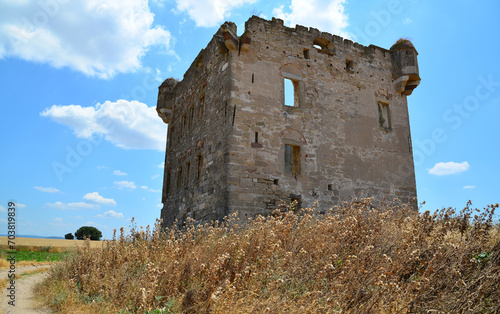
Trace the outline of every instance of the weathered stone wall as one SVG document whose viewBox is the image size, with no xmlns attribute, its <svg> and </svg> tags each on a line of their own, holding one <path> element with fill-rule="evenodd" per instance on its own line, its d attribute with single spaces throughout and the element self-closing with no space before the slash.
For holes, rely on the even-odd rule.
<svg viewBox="0 0 500 314">
<path fill-rule="evenodd" d="M 228 214 L 227 199 L 227 135 L 230 130 L 232 114 L 227 107 L 227 101 L 229 97 L 229 83 L 230 79 L 229 64 L 229 56 L 225 51 L 221 52 L 219 46 L 214 38 L 209 44 L 206 49 L 202 50 L 185 75 L 182 81 L 173 83 L 167 80 L 160 88 L 158 109 L 166 108 L 169 112 L 164 120 L 169 120 L 165 165 L 164 183 L 162 200 L 164 204 L 161 213 L 165 225 L 170 225 L 177 219 L 180 224 L 188 217 L 201 221 L 215 220 Z"/>
<path fill-rule="evenodd" d="M 168 222 L 174 217 L 180 219 L 191 216 L 197 220 L 219 219 L 225 214 L 237 211 L 242 218 L 271 212 L 281 201 L 297 200 L 303 206 L 312 206 L 317 200 L 322 211 L 347 200 L 352 196 L 373 197 L 375 206 L 385 197 L 398 198 L 403 202 L 416 202 L 416 192 L 406 96 L 417 86 L 420 80 L 416 63 L 416 51 L 411 43 L 400 45 L 393 51 L 374 46 L 365 47 L 337 36 L 300 26 L 289 28 L 280 20 L 267 21 L 253 16 L 247 23 L 244 35 L 238 39 L 234 25 L 226 23 L 216 35 L 203 54 L 203 70 L 196 69 L 199 57 L 170 95 L 160 87 L 159 106 L 161 97 L 172 99 L 177 106 L 171 113 L 174 135 L 180 127 L 182 116 L 191 104 L 196 104 L 203 81 L 207 111 L 199 129 L 184 136 L 178 135 L 168 139 L 166 163 L 175 170 L 182 162 L 179 157 L 201 140 L 204 157 L 204 172 L 197 185 L 194 180 L 180 192 L 168 193 L 161 216 Z M 285 77 L 294 82 L 295 106 L 285 106 Z M 414 60 L 415 67 L 401 69 L 400 64 L 409 64 L 401 58 Z M 284 154 L 293 155 L 293 163 Z"/>
</svg>

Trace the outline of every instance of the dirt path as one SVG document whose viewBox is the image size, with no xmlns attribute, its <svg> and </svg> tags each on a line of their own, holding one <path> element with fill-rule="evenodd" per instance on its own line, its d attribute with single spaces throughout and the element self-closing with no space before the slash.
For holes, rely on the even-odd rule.
<svg viewBox="0 0 500 314">
<path fill-rule="evenodd" d="M 54 313 L 48 309 L 41 309 L 36 305 L 34 297 L 34 287 L 46 277 L 49 274 L 45 271 L 43 272 L 25 276 L 20 279 L 16 279 L 15 286 L 15 306 L 7 304 L 10 300 L 8 296 L 10 283 L 2 290 L 0 298 L 0 309 L 4 314 L 11 313 L 24 313 L 28 314 L 37 313 Z M 16 268 L 16 273 L 20 274 L 38 269 L 44 268 L 44 266 L 25 266 Z M 8 272 L 7 270 L 0 270 L 0 279 L 7 278 Z"/>
</svg>

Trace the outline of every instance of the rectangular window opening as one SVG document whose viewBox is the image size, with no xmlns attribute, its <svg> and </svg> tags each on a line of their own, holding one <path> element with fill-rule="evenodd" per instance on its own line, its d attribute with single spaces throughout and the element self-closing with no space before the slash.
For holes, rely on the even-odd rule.
<svg viewBox="0 0 500 314">
<path fill-rule="evenodd" d="M 298 210 L 298 209 L 302 208 L 302 204 L 301 195 L 292 194 L 290 195 L 291 201 L 291 207 L 292 211 Z"/>
<path fill-rule="evenodd" d="M 254 73 L 252 73 L 252 75 L 251 82 L 254 83 Z"/>
<path fill-rule="evenodd" d="M 328 191 L 332 191 L 333 189 L 333 184 L 328 184 Z"/>
<path fill-rule="evenodd" d="M 287 78 L 284 78 L 284 104 L 287 106 L 293 107 L 297 106 L 298 102 L 297 101 L 297 90 L 298 82 Z"/>
<path fill-rule="evenodd" d="M 259 143 L 258 138 L 258 132 L 255 132 L 255 143 Z"/>
<path fill-rule="evenodd" d="M 354 72 L 354 65 L 352 60 L 350 60 L 346 59 L 346 68 L 345 68 L 347 72 L 352 73 Z"/>
<path fill-rule="evenodd" d="M 285 171 L 287 174 L 291 174 L 295 176 L 299 174 L 300 172 L 300 146 L 291 145 L 285 144 Z"/>
<path fill-rule="evenodd" d="M 194 106 L 191 106 L 190 109 L 190 116 L 189 120 L 190 128 L 193 128 L 194 126 Z"/>
<path fill-rule="evenodd" d="M 184 114 L 182 120 L 182 134 L 185 134 L 187 130 L 187 116 L 188 115 Z"/>
<path fill-rule="evenodd" d="M 309 59 L 310 58 L 309 53 L 309 49 L 305 48 L 304 47 L 303 54 L 305 59 Z"/>
<path fill-rule="evenodd" d="M 167 196 L 170 192 L 170 171 L 167 171 L 166 177 L 165 188 L 165 193 Z"/>
<path fill-rule="evenodd" d="M 278 185 L 279 183 L 279 179 L 274 179 L 273 181 L 274 185 Z"/>
<path fill-rule="evenodd" d="M 379 126 L 387 130 L 391 130 L 391 123 L 389 106 L 388 104 L 380 103 L 379 101 L 378 105 L 379 117 Z"/>
<path fill-rule="evenodd" d="M 172 142 L 174 139 L 174 126 L 172 126 L 168 135 L 168 147 L 171 147 L 172 143 Z"/>
<path fill-rule="evenodd" d="M 204 110 L 205 94 L 203 94 L 200 98 L 198 109 L 198 119 L 200 122 L 203 118 L 204 112 Z"/>
<path fill-rule="evenodd" d="M 197 160 L 197 178 L 200 178 L 201 176 L 203 164 L 203 157 L 202 155 L 198 155 Z"/>
<path fill-rule="evenodd" d="M 178 168 L 177 181 L 177 187 L 178 189 L 182 187 L 182 166 Z"/>
</svg>

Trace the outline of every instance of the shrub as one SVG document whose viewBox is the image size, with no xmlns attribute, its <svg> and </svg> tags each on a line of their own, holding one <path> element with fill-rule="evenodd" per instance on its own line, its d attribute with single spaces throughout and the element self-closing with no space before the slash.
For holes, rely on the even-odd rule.
<svg viewBox="0 0 500 314">
<path fill-rule="evenodd" d="M 83 226 L 78 229 L 75 233 L 76 239 L 81 240 L 85 238 L 89 238 L 91 240 L 95 240 L 99 241 L 102 236 L 102 233 L 97 228 L 90 226 Z"/>
<path fill-rule="evenodd" d="M 70 240 L 74 239 L 74 237 L 72 233 L 69 233 L 65 235 L 65 239 L 72 239 Z"/>
<path fill-rule="evenodd" d="M 285 312 L 340 312 L 383 313 L 466 312 L 497 313 L 500 305 L 500 234 L 491 230 L 493 214 L 498 205 L 492 205 L 479 214 L 468 205 L 458 213 L 449 207 L 432 214 L 427 212 L 420 214 L 406 206 L 388 204 L 373 210 L 369 200 L 342 205 L 321 215 L 313 209 L 278 211 L 267 217 L 259 216 L 241 223 L 234 215 L 220 223 L 197 225 L 190 222 L 181 230 L 172 228 L 161 230 L 158 224 L 151 232 L 149 226 L 144 230 L 132 226 L 128 236 L 123 229 L 109 241 L 104 241 L 102 250 L 92 250 L 89 242 L 68 260 L 54 267 L 45 285 L 46 301 L 57 305 L 56 309 L 63 310 L 75 303 L 89 312 L 164 312 L 168 313 Z M 60 290 L 67 291 L 67 301 L 57 301 Z"/>
</svg>

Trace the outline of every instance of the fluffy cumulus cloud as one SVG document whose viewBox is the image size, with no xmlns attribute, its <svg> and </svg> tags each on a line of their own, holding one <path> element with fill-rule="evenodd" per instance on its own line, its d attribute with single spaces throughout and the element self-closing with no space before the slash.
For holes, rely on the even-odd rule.
<svg viewBox="0 0 500 314">
<path fill-rule="evenodd" d="M 120 189 L 126 188 L 129 189 L 136 189 L 137 187 L 134 182 L 130 181 L 115 181 L 114 183 L 115 187 L 119 188 Z"/>
<path fill-rule="evenodd" d="M 113 170 L 113 175 L 122 176 L 127 176 L 128 174 L 119 170 L 115 170 L 114 172 Z"/>
<path fill-rule="evenodd" d="M 51 208 L 63 210 L 72 210 L 91 209 L 98 209 L 100 206 L 97 204 L 92 204 L 84 202 L 70 203 L 65 203 L 58 201 L 59 202 L 52 203 L 48 203 L 45 205 Z"/>
<path fill-rule="evenodd" d="M 105 198 L 97 193 L 99 192 L 94 192 L 90 193 L 87 193 L 87 194 L 83 196 L 83 199 L 92 203 L 97 204 L 109 206 L 116 206 L 116 203 L 114 199 L 106 198 Z"/>
<path fill-rule="evenodd" d="M 293 27 L 297 24 L 309 27 L 313 27 L 325 32 L 327 32 L 345 37 L 352 37 L 343 30 L 348 26 L 348 17 L 344 10 L 344 6 L 345 0 L 292 0 L 290 8 L 285 8 L 283 5 L 273 10 L 273 15 L 278 18 L 283 19 L 287 25 Z"/>
<path fill-rule="evenodd" d="M 156 45 L 162 46 L 167 52 L 171 39 L 171 34 L 160 26 L 153 27 L 154 15 L 149 9 L 147 0 L 93 0 L 81 1 L 59 0 L 46 0 L 44 1 L 3 1 L 0 13 L 0 58 L 13 57 L 36 62 L 47 63 L 57 68 L 66 67 L 82 72 L 87 75 L 103 78 L 109 78 L 118 73 L 130 72 L 140 68 L 142 58 L 151 46 Z"/>
<path fill-rule="evenodd" d="M 472 185 L 468 185 L 463 187 L 465 189 L 473 189 L 477 187 Z"/>
<path fill-rule="evenodd" d="M 105 214 L 100 214 L 95 217 L 104 218 L 108 218 L 123 219 L 124 217 L 123 213 L 118 213 L 112 210 L 110 210 L 104 213 Z"/>
<path fill-rule="evenodd" d="M 435 175 L 441 176 L 446 175 L 458 174 L 463 172 L 469 169 L 470 167 L 469 162 L 465 161 L 461 163 L 451 162 L 440 162 L 434 165 L 434 167 L 428 170 L 429 173 Z"/>
<path fill-rule="evenodd" d="M 49 193 L 58 193 L 61 191 L 57 189 L 52 187 L 44 187 L 34 186 L 34 189 L 38 190 L 42 192 Z"/>
<path fill-rule="evenodd" d="M 204 27 L 208 27 L 217 26 L 229 17 L 231 10 L 242 6 L 245 4 L 253 3 L 257 0 L 215 0 L 211 1 L 201 0 L 177 0 L 176 10 L 182 12 L 186 12 L 192 20 L 194 20 L 197 26 Z"/>
<path fill-rule="evenodd" d="M 137 101 L 119 100 L 115 102 L 107 101 L 102 104 L 98 103 L 96 106 L 84 107 L 77 105 L 55 105 L 44 110 L 40 115 L 70 127 L 79 138 L 93 139 L 93 141 L 99 141 L 102 137 L 117 146 L 122 148 L 145 149 L 154 149 L 162 151 L 165 149 L 166 133 L 166 126 L 158 116 L 155 107 L 149 107 L 145 104 Z"/>
</svg>

